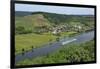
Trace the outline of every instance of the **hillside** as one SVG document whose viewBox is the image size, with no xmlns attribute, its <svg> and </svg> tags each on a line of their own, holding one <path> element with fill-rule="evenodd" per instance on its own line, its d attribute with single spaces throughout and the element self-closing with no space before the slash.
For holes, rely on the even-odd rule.
<svg viewBox="0 0 100 69">
<path fill-rule="evenodd" d="M 54 13 L 40 12 L 33 12 L 35 13 L 31 12 L 15 12 L 15 19 L 16 29 L 16 33 L 28 33 L 37 32 L 35 33 L 45 32 L 52 31 L 54 28 L 58 29 L 62 29 L 64 31 L 79 31 L 80 28 L 80 31 L 84 31 L 89 30 L 94 28 L 94 16 L 92 15 L 70 15 L 58 14 Z"/>
</svg>

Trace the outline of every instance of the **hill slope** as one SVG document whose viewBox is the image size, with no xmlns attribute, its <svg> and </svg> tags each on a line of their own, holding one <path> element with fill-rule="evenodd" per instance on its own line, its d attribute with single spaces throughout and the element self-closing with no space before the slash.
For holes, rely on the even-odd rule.
<svg viewBox="0 0 100 69">
<path fill-rule="evenodd" d="M 16 33 L 20 32 L 21 31 L 19 30 L 24 31 L 24 34 L 25 32 L 26 34 L 28 30 L 31 34 L 31 32 L 37 32 L 35 31 L 42 32 L 40 31 L 45 32 L 46 32 L 51 30 L 56 27 L 63 27 L 65 30 L 70 31 L 74 31 L 79 29 L 80 27 L 82 31 L 83 30 L 87 30 L 95 28 L 94 27 L 94 16 L 90 15 L 66 15 L 53 13 L 41 12 L 33 12 L 35 13 L 31 12 L 22 12 L 24 13 L 20 12 L 16 12 L 15 19 L 16 29 Z M 22 34 L 23 32 L 21 32 Z"/>
</svg>

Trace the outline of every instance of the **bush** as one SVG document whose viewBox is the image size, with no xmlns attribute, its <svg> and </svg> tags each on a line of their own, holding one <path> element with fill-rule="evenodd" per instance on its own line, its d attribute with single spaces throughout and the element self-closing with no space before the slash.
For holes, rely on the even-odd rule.
<svg viewBox="0 0 100 69">
<path fill-rule="evenodd" d="M 16 34 L 23 34 L 32 33 L 32 30 L 30 29 L 24 29 L 26 28 L 22 26 L 18 26 L 17 28 L 16 26 Z"/>
<path fill-rule="evenodd" d="M 23 26 L 20 26 L 16 27 L 17 32 L 18 31 L 21 31 L 25 29 Z"/>
</svg>

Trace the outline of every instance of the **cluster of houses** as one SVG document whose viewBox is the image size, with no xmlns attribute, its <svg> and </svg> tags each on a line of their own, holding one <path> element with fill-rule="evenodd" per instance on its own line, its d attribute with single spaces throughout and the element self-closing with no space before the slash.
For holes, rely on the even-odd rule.
<svg viewBox="0 0 100 69">
<path fill-rule="evenodd" d="M 69 30 L 67 26 L 66 25 L 62 25 L 60 26 L 54 27 L 52 30 L 52 34 L 55 34 L 53 35 L 58 34 L 62 32 L 68 32 Z M 74 25 L 74 27 L 70 30 L 78 31 L 82 29 L 82 26 L 78 25 Z M 70 26 L 70 28 L 71 28 L 71 27 Z"/>
<path fill-rule="evenodd" d="M 65 24 L 67 25 L 57 25 L 53 27 L 41 26 L 43 27 L 37 27 L 37 32 L 43 32 L 41 33 L 46 32 L 50 32 L 55 35 L 61 33 L 62 32 L 75 31 L 77 32 L 78 30 L 78 32 L 82 30 L 83 26 L 81 25 L 76 24 L 72 25 L 71 25 Z"/>
</svg>

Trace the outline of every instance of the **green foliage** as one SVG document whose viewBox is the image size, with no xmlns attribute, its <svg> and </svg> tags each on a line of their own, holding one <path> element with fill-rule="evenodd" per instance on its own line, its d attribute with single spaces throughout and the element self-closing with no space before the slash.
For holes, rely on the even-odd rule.
<svg viewBox="0 0 100 69">
<path fill-rule="evenodd" d="M 22 26 L 18 26 L 17 28 L 16 26 L 16 34 L 23 34 L 32 33 L 32 30 L 28 29 L 24 29 L 26 28 Z"/>
<path fill-rule="evenodd" d="M 24 27 L 20 26 L 19 26 L 15 29 L 19 31 L 25 30 L 24 29 Z"/>
<path fill-rule="evenodd" d="M 68 63 L 79 62 L 83 62 L 94 61 L 95 60 L 94 55 L 95 54 L 94 51 L 94 41 L 90 41 L 85 43 L 84 43 L 77 45 L 79 44 L 74 44 L 66 45 L 61 49 L 55 52 L 56 53 L 49 54 L 45 56 L 35 58 L 31 59 L 28 59 L 18 62 L 17 65 L 25 65 L 29 64 L 27 65 L 38 64 L 43 64 L 58 63 Z"/>
</svg>

